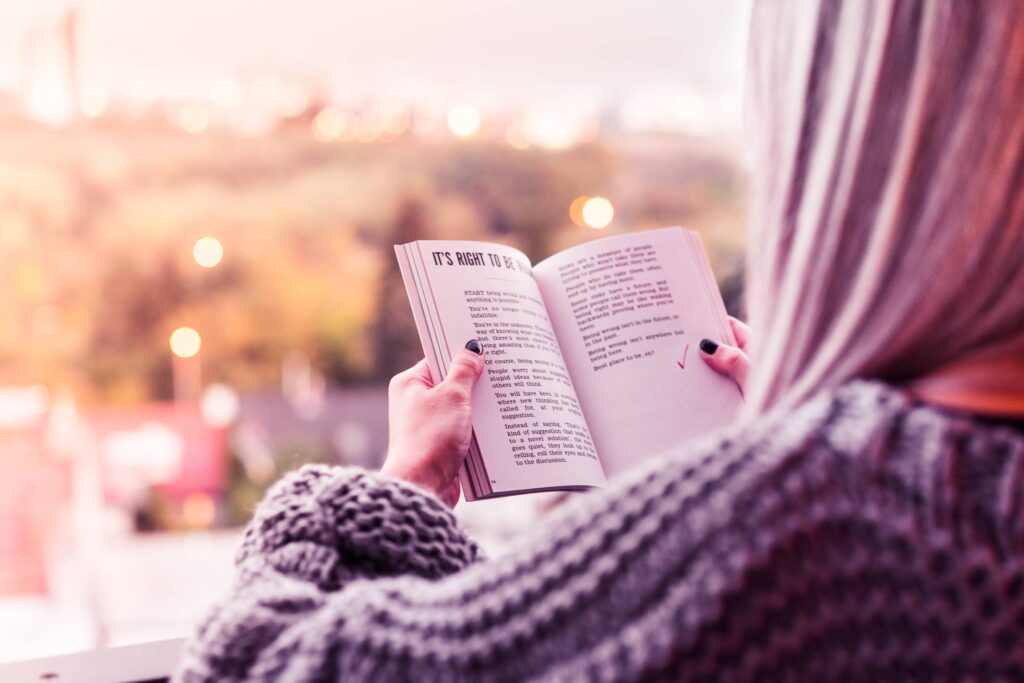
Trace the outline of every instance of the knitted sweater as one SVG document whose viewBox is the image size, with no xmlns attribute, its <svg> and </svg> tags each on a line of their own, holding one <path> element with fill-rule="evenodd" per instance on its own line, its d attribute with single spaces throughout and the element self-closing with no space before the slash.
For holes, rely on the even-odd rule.
<svg viewBox="0 0 1024 683">
<path fill-rule="evenodd" d="M 402 681 L 641 680 L 701 681 L 962 680 L 1024 680 L 1024 436 L 1009 427 L 986 424 L 920 404 L 885 384 L 861 381 L 824 393 L 790 414 L 774 414 L 668 455 L 605 490 L 582 495 L 499 558 L 485 561 L 438 498 L 411 485 L 355 469 L 308 466 L 277 483 L 257 510 L 237 557 L 238 579 L 231 595 L 212 611 L 186 649 L 176 680 Z"/>
</svg>

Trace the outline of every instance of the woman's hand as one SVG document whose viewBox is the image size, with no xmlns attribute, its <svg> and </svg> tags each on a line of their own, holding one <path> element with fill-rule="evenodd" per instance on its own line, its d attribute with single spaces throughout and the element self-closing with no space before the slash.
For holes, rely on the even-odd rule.
<svg viewBox="0 0 1024 683">
<path fill-rule="evenodd" d="M 460 491 L 458 472 L 469 448 L 471 436 L 471 392 L 484 367 L 483 350 L 479 342 L 472 340 L 453 358 L 447 377 L 437 385 L 433 383 L 426 361 L 422 360 L 413 367 L 395 376 L 389 385 L 389 448 L 381 473 L 408 481 L 434 493 L 452 507 L 458 502 Z"/>
<path fill-rule="evenodd" d="M 737 341 L 738 346 L 733 346 L 708 339 L 703 339 L 700 343 L 701 356 L 708 365 L 717 372 L 733 379 L 741 390 L 744 390 L 750 366 L 750 359 L 744 350 L 748 342 L 750 333 L 749 326 L 735 318 L 730 316 L 729 320 L 730 326 Z"/>
</svg>

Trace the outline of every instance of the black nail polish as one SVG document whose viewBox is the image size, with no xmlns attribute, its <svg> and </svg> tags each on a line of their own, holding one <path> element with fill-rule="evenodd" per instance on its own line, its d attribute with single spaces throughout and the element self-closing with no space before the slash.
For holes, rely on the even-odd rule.
<svg viewBox="0 0 1024 683">
<path fill-rule="evenodd" d="M 719 345 L 712 340 L 708 339 L 702 339 L 699 345 L 700 350 L 709 355 L 713 355 L 717 350 Z"/>
<path fill-rule="evenodd" d="M 474 339 L 466 343 L 465 348 L 478 355 L 482 355 L 483 351 L 483 346 L 479 341 Z"/>
</svg>

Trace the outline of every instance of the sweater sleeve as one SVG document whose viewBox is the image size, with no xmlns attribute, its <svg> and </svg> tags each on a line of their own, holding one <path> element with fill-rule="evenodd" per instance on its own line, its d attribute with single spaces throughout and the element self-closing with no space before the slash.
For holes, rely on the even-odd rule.
<svg viewBox="0 0 1024 683">
<path fill-rule="evenodd" d="M 411 484 L 356 468 L 308 465 L 284 477 L 269 490 L 246 529 L 236 559 L 237 577 L 231 595 L 213 609 L 190 643 L 178 675 L 178 680 L 241 680 L 251 677 L 265 650 L 279 638 L 298 629 L 303 622 L 331 608 L 329 598 L 351 583 L 378 581 L 387 577 L 406 576 L 431 581 L 458 572 L 481 558 L 480 548 L 461 530 L 450 510 L 435 496 Z M 309 662 L 311 676 L 323 663 Z"/>
<path fill-rule="evenodd" d="M 322 591 L 336 591 L 349 581 L 407 574 L 433 580 L 457 572 L 479 558 L 479 548 L 457 525 L 453 514 L 439 499 L 412 484 L 353 468 L 313 465 L 304 467 L 275 484 L 256 512 L 247 529 L 236 561 L 243 575 L 262 572 L 265 566 L 285 577 L 314 584 Z"/>
</svg>

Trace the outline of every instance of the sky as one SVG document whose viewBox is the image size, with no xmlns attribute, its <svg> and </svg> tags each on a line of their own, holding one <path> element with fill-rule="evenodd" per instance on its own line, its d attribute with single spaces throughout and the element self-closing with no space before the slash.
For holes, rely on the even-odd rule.
<svg viewBox="0 0 1024 683">
<path fill-rule="evenodd" d="M 173 95 L 211 87 L 219 79 L 254 73 L 279 73 L 314 79 L 342 98 L 370 97 L 405 92 L 427 86 L 478 99 L 530 99 L 574 92 L 593 98 L 615 99 L 650 86 L 685 85 L 702 92 L 723 92 L 729 97 L 741 92 L 749 0 L 371 0 L 79 0 L 80 44 L 84 86 L 111 94 L 146 96 Z M 0 88 L 16 88 L 24 72 L 24 40 L 35 27 L 53 23 L 70 0 L 6 0 L 0 4 Z"/>
</svg>

